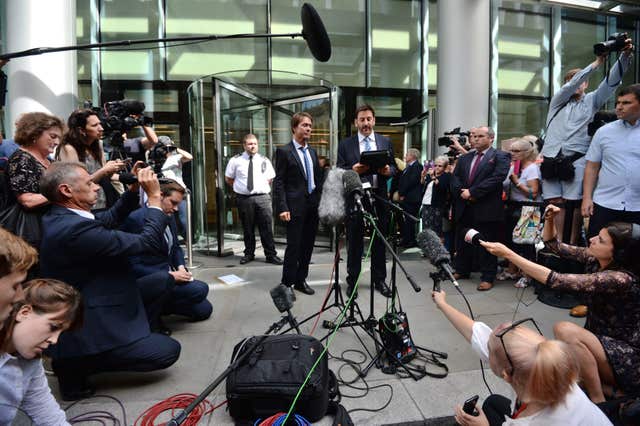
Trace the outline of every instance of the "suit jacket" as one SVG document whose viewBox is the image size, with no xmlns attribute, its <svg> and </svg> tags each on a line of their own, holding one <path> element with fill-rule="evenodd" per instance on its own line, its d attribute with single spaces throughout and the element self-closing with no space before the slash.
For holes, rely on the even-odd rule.
<svg viewBox="0 0 640 426">
<path fill-rule="evenodd" d="M 483 157 L 476 171 L 473 181 L 469 183 L 469 175 L 473 158 L 476 154 L 475 149 L 459 158 L 452 177 L 452 198 L 454 206 L 454 219 L 459 221 L 466 209 L 471 208 L 473 213 L 473 221 L 477 223 L 482 222 L 491 222 L 502 220 L 504 214 L 503 209 L 504 205 L 502 200 L 503 182 L 506 178 L 510 167 L 511 155 L 503 151 L 489 148 Z M 475 201 L 464 200 L 459 196 L 462 188 L 468 188 Z"/>
<path fill-rule="evenodd" d="M 324 174 L 319 165 L 317 154 L 315 150 L 309 146 L 309 152 L 312 163 L 315 185 L 315 189 L 311 194 L 307 194 L 307 184 L 304 166 L 300 159 L 292 141 L 287 144 L 278 147 L 276 151 L 275 162 L 275 166 L 276 176 L 273 184 L 273 188 L 276 210 L 278 214 L 288 211 L 294 216 L 304 215 L 307 209 L 317 209 L 319 202 L 322 183 Z"/>
<path fill-rule="evenodd" d="M 169 216 L 168 223 L 172 237 L 172 243 L 170 248 L 166 239 L 163 234 L 162 244 L 159 251 L 151 251 L 129 257 L 129 262 L 136 277 L 142 277 L 160 271 L 168 272 L 172 270 L 177 270 L 179 266 L 184 265 L 184 253 L 178 242 L 177 230 L 175 220 Z M 127 218 L 121 228 L 122 231 L 135 234 L 141 233 L 144 228 L 145 220 L 151 209 L 144 207 L 132 212 Z"/>
<path fill-rule="evenodd" d="M 422 186 L 420 182 L 422 168 L 419 161 L 414 161 L 414 163 L 406 168 L 400 175 L 398 187 L 398 192 L 401 197 L 404 197 L 404 202 L 411 204 L 420 204 L 422 199 Z"/>
<path fill-rule="evenodd" d="M 128 257 L 151 251 L 159 251 L 163 242 L 163 232 L 167 224 L 167 217 L 160 209 L 149 209 L 141 234 L 129 234 L 116 229 L 133 209 L 137 208 L 138 196 L 127 190 L 112 208 L 96 215 L 96 220 L 85 218 L 63 207 L 54 205 L 48 213 L 43 216 L 43 238 L 40 253 L 41 271 L 43 276 L 59 279 L 72 285 L 81 292 L 84 304 L 84 325 L 80 330 L 62 334 L 57 344 L 52 349 L 52 357 L 64 358 L 95 354 L 128 344 L 147 336 L 150 332 L 147 318 L 136 284 L 136 279 L 128 266 Z"/>
<path fill-rule="evenodd" d="M 451 173 L 443 173 L 438 179 L 438 185 L 433 185 L 432 193 L 431 206 L 436 207 L 442 209 L 446 209 L 450 204 L 451 178 Z M 423 197 L 426 189 L 431 180 L 431 178 L 427 174 L 423 188 Z"/>
<path fill-rule="evenodd" d="M 360 147 L 357 133 L 339 142 L 338 150 L 337 167 L 349 170 L 360 160 Z M 378 187 L 375 194 L 387 197 L 387 183 L 396 173 L 396 169 L 395 164 L 390 165 L 392 173 L 388 176 L 378 175 Z M 384 136 L 374 132 L 377 150 L 386 150 L 390 152 L 393 159 L 394 157 L 393 148 L 390 139 Z M 372 183 L 372 174 L 361 175 L 361 181 Z"/>
</svg>

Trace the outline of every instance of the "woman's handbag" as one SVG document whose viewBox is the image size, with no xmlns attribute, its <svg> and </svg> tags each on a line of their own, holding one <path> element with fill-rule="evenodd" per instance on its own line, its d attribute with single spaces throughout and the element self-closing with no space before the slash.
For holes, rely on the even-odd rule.
<svg viewBox="0 0 640 426">
<path fill-rule="evenodd" d="M 42 237 L 41 220 L 42 210 L 28 211 L 23 208 L 18 202 L 14 202 L 0 212 L 0 226 L 16 235 L 21 237 L 33 246 L 38 248 Z"/>
<path fill-rule="evenodd" d="M 540 209 L 536 206 L 522 206 L 520 217 L 512 233 L 512 242 L 518 244 L 526 244 L 528 245 L 535 244 L 540 241 L 542 232 L 541 215 Z"/>
</svg>

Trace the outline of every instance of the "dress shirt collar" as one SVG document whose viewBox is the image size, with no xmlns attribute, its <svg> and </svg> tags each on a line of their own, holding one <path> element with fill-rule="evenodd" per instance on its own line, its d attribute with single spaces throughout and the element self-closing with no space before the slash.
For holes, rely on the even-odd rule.
<svg viewBox="0 0 640 426">
<path fill-rule="evenodd" d="M 636 124 L 631 124 L 631 123 L 625 120 L 621 120 L 624 127 L 627 128 L 635 128 L 639 126 L 640 126 L 640 119 L 637 119 L 635 123 Z"/>
<path fill-rule="evenodd" d="M 358 133 L 358 139 L 359 143 L 362 143 L 363 141 L 367 136 L 362 135 L 359 131 Z M 368 137 L 370 142 L 375 142 L 375 135 L 373 130 L 370 135 Z"/>
<path fill-rule="evenodd" d="M 296 150 L 299 150 L 301 148 L 308 147 L 308 144 L 304 145 L 304 146 L 299 143 L 294 139 L 292 139 L 292 141 Z"/>
<path fill-rule="evenodd" d="M 83 210 L 70 208 L 66 208 L 69 210 L 77 214 L 78 215 L 83 217 L 89 219 L 95 220 L 95 216 L 90 212 Z"/>
<path fill-rule="evenodd" d="M 493 147 L 491 146 L 490 146 L 484 150 L 480 151 L 476 150 L 474 155 L 478 155 L 480 153 L 484 155 L 488 152 L 487 151 L 491 149 Z"/>
</svg>

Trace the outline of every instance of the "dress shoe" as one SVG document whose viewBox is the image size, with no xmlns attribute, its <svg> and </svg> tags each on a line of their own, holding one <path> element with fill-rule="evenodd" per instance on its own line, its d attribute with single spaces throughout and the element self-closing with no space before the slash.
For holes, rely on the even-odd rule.
<svg viewBox="0 0 640 426">
<path fill-rule="evenodd" d="M 94 395 L 96 391 L 94 387 L 89 384 L 86 378 L 73 377 L 65 378 L 58 376 L 59 386 L 61 396 L 64 401 L 74 401 L 89 398 Z"/>
<path fill-rule="evenodd" d="M 294 289 L 308 295 L 312 295 L 316 292 L 310 287 L 306 281 L 302 282 L 304 283 L 296 284 L 294 285 Z"/>
<path fill-rule="evenodd" d="M 241 258 L 240 263 L 242 265 L 252 261 L 256 258 L 255 257 L 254 255 L 246 255 Z"/>
<path fill-rule="evenodd" d="M 388 298 L 392 296 L 392 292 L 388 285 L 383 281 L 379 281 L 374 284 L 375 289 L 380 292 L 381 295 Z"/>
<path fill-rule="evenodd" d="M 588 311 L 588 307 L 585 305 L 578 305 L 573 307 L 570 311 L 570 316 L 575 317 L 581 318 L 586 316 Z"/>
<path fill-rule="evenodd" d="M 456 280 L 465 279 L 467 279 L 471 276 L 468 274 L 463 274 L 456 272 L 453 275 Z"/>
<path fill-rule="evenodd" d="M 170 336 L 172 333 L 171 329 L 161 320 L 159 318 L 154 324 L 150 326 L 150 329 L 152 333 L 156 333 L 161 334 L 166 336 Z"/>
<path fill-rule="evenodd" d="M 283 260 L 276 255 L 272 256 L 267 256 L 266 259 L 266 263 L 268 263 L 276 265 L 281 265 L 283 264 Z"/>
<path fill-rule="evenodd" d="M 494 284 L 486 281 L 482 281 L 477 287 L 477 290 L 480 291 L 487 291 L 491 289 L 492 289 L 493 285 Z"/>
</svg>

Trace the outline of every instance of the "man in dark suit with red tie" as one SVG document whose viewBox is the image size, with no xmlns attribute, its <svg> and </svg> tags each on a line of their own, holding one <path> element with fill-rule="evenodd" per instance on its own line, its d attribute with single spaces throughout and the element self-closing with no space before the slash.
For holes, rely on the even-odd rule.
<svg viewBox="0 0 640 426">
<path fill-rule="evenodd" d="M 314 290 L 307 284 L 306 280 L 318 225 L 318 209 L 323 172 L 319 165 L 318 158 L 316 151 L 308 145 L 311 134 L 313 122 L 311 115 L 305 112 L 294 114 L 291 121 L 292 141 L 285 145 L 278 147 L 276 151 L 275 162 L 276 175 L 274 181 L 274 194 L 276 209 L 280 219 L 287 224 L 286 234 L 287 244 L 284 257 L 281 283 L 288 287 L 292 287 L 305 294 L 314 294 Z"/>
<path fill-rule="evenodd" d="M 357 134 L 343 140 L 339 144 L 338 150 L 337 167 L 356 171 L 360 176 L 362 181 L 370 183 L 374 194 L 388 200 L 387 182 L 396 172 L 395 166 L 387 165 L 383 168 L 376 170 L 370 170 L 368 166 L 360 163 L 361 153 L 365 151 L 378 150 L 388 150 L 393 159 L 393 148 L 390 140 L 384 136 L 374 133 L 375 119 L 374 109 L 369 105 L 360 105 L 356 110 L 355 126 L 358 130 Z M 348 245 L 347 262 L 347 294 L 351 295 L 361 270 L 361 260 L 364 247 L 363 239 L 364 235 L 364 226 L 361 212 L 354 212 L 346 218 L 346 229 Z M 391 297 L 391 290 L 385 282 L 386 278 L 386 269 L 385 246 L 381 239 L 386 237 L 388 225 L 388 208 L 383 202 L 376 202 L 377 223 L 378 227 L 385 235 L 375 237 L 373 244 L 371 258 L 371 284 L 385 297 Z M 354 200 L 347 200 L 348 211 L 354 211 L 353 206 L 348 205 Z"/>
<path fill-rule="evenodd" d="M 470 228 L 477 230 L 489 241 L 497 241 L 498 230 L 503 222 L 504 206 L 502 198 L 503 182 L 508 174 L 511 158 L 510 154 L 492 147 L 495 136 L 493 129 L 489 127 L 478 127 L 473 134 L 471 140 L 474 149 L 460 157 L 452 177 L 452 194 L 454 205 L 454 219 L 456 223 L 455 259 L 456 279 L 468 278 L 472 268 L 474 246 L 464 243 L 465 232 Z M 480 247 L 479 256 L 481 275 L 481 282 L 477 288 L 480 292 L 492 289 L 497 271 L 497 258 Z"/>
</svg>

